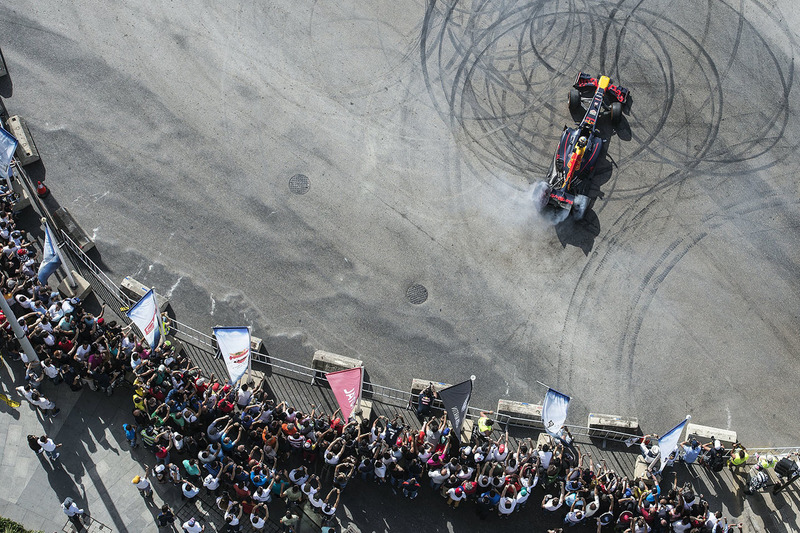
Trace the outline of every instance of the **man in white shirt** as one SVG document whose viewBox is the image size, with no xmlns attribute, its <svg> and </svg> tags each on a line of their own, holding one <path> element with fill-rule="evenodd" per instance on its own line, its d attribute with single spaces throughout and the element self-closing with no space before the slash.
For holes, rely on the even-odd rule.
<svg viewBox="0 0 800 533">
<path fill-rule="evenodd" d="M 50 438 L 46 435 L 42 435 L 39 439 L 39 443 L 42 448 L 46 454 L 52 461 L 56 461 L 61 454 L 55 450 L 63 445 L 57 444 Z"/>
<path fill-rule="evenodd" d="M 215 493 L 219 487 L 220 483 L 219 477 L 215 477 L 214 475 L 209 473 L 204 479 L 203 484 L 210 493 Z"/>
<path fill-rule="evenodd" d="M 249 404 L 250 400 L 252 396 L 252 391 L 250 391 L 247 384 L 242 384 L 238 391 L 237 396 L 237 405 L 242 409 L 246 408 Z"/>
<path fill-rule="evenodd" d="M 194 517 L 193 517 L 188 520 L 181 525 L 185 533 L 200 533 L 204 531 L 206 526 L 200 525 Z"/>
<path fill-rule="evenodd" d="M 545 470 L 548 468 L 552 459 L 552 453 L 548 444 L 544 444 L 541 450 L 537 451 L 540 459 L 540 467 Z"/>
<path fill-rule="evenodd" d="M 189 481 L 185 481 L 182 486 L 182 493 L 183 499 L 191 500 L 199 494 L 199 488 L 197 487 Z"/>
<path fill-rule="evenodd" d="M 148 465 L 143 476 L 135 476 L 132 480 L 132 484 L 134 484 L 142 497 L 147 498 L 152 496 L 152 487 L 148 479 L 150 472 L 150 468 Z"/>
</svg>

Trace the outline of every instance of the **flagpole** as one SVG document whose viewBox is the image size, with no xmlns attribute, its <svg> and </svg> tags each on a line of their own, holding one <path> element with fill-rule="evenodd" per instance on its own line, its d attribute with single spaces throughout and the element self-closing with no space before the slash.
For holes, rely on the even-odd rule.
<svg viewBox="0 0 800 533">
<path fill-rule="evenodd" d="M 14 161 L 13 157 L 11 162 L 10 162 L 8 166 L 8 170 L 5 177 L 7 183 L 8 189 L 9 192 L 13 192 L 13 187 L 12 183 L 11 178 L 13 174 L 13 167 Z"/>
<path fill-rule="evenodd" d="M 360 412 L 362 411 L 361 407 L 361 403 L 363 391 L 364 366 L 361 366 L 359 391 L 359 395 L 357 400 L 356 411 Z"/>
<path fill-rule="evenodd" d="M 156 347 L 162 346 L 166 339 L 166 332 L 165 332 L 162 320 L 161 313 L 156 296 L 155 288 L 151 286 L 151 291 L 152 291 L 158 325 L 159 335 L 159 341 Z"/>
<path fill-rule="evenodd" d="M 53 242 L 53 247 L 60 261 L 66 276 L 69 286 L 73 289 L 77 288 L 77 283 L 73 277 L 70 269 L 60 249 L 58 241 L 48 226 L 46 217 L 42 217 L 41 221 L 45 227 L 46 234 L 49 234 Z"/>
<path fill-rule="evenodd" d="M 249 350 L 248 367 L 248 376 L 247 383 L 252 382 L 252 361 L 253 357 L 252 348 L 252 334 L 250 326 L 248 326 L 248 341 L 249 345 L 248 346 Z"/>
<path fill-rule="evenodd" d="M 28 338 L 25 334 L 10 306 L 4 296 L 0 293 L 0 307 L 5 315 L 6 319 L 9 323 L 22 349 L 30 361 L 39 361 L 38 355 L 32 346 Z"/>
</svg>

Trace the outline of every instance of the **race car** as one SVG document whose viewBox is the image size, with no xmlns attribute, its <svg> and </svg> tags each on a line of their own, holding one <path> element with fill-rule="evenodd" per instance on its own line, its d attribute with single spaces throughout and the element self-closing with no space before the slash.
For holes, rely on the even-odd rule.
<svg viewBox="0 0 800 533">
<path fill-rule="evenodd" d="M 609 116 L 612 124 L 617 127 L 622 117 L 623 107 L 628 101 L 629 92 L 626 88 L 611 84 L 610 77 L 602 76 L 595 78 L 581 71 L 569 92 L 568 102 L 570 110 L 577 111 L 583 104 L 584 100 L 590 101 L 589 106 L 581 122 L 572 128 L 565 126 L 545 180 L 537 182 L 533 189 L 533 198 L 536 209 L 541 213 L 549 211 L 552 215 L 551 220 L 555 223 L 563 221 L 571 214 L 577 221 L 584 217 L 590 200 L 584 193 L 607 140 L 597 134 L 597 121 L 603 116 Z"/>
</svg>

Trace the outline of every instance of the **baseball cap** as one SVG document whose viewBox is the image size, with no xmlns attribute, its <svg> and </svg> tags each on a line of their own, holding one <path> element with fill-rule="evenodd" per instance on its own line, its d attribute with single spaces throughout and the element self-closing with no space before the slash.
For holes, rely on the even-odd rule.
<svg viewBox="0 0 800 533">
<path fill-rule="evenodd" d="M 718 450 L 721 449 L 722 449 L 722 445 L 720 441 L 718 439 L 714 441 L 714 448 Z"/>
<path fill-rule="evenodd" d="M 132 480 L 133 485 L 134 484 L 138 484 L 141 480 L 140 476 L 136 475 Z"/>
<path fill-rule="evenodd" d="M 193 517 L 188 520 L 188 525 L 190 526 L 194 526 L 196 522 L 195 518 Z"/>
</svg>

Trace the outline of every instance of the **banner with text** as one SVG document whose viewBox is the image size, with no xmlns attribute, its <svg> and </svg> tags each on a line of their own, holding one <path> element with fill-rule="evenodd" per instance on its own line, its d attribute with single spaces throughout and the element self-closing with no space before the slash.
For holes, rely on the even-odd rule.
<svg viewBox="0 0 800 533">
<path fill-rule="evenodd" d="M 239 381 L 248 369 L 250 364 L 251 350 L 251 337 L 249 327 L 214 327 L 213 331 L 217 341 L 220 352 L 224 360 L 230 376 L 230 383 L 235 384 Z"/>
<path fill-rule="evenodd" d="M 151 289 L 126 313 L 142 333 L 148 343 L 153 349 L 159 344 L 161 332 L 160 321 L 160 316 L 156 300 L 154 291 Z"/>
<path fill-rule="evenodd" d="M 570 397 L 550 388 L 545 397 L 542 408 L 542 421 L 547 432 L 552 435 L 558 437 L 560 431 L 566 420 Z"/>
<path fill-rule="evenodd" d="M 469 402 L 473 388 L 473 383 L 471 379 L 439 391 L 439 397 L 443 404 L 456 436 L 460 436 L 462 426 L 466 418 Z"/>
<path fill-rule="evenodd" d="M 360 398 L 362 388 L 363 374 L 363 367 L 356 367 L 354 368 L 328 373 L 325 376 L 336 398 L 341 410 L 343 420 L 349 420 L 355 406 Z"/>
</svg>

